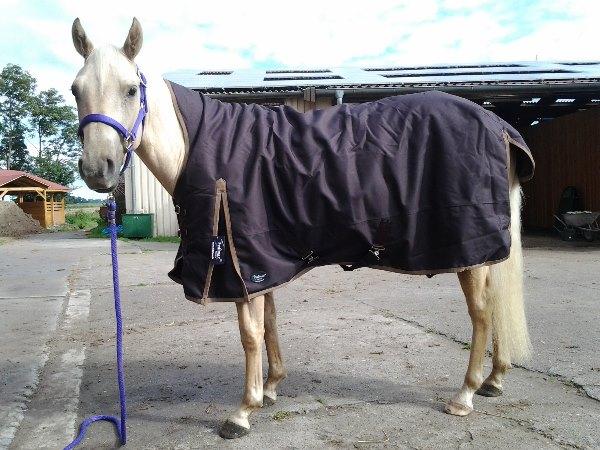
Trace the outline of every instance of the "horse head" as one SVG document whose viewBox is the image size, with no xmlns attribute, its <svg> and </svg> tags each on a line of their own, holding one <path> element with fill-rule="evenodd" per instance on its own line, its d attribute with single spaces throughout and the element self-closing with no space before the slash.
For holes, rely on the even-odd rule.
<svg viewBox="0 0 600 450">
<path fill-rule="evenodd" d="M 143 39 L 141 26 L 138 20 L 134 18 L 126 40 L 121 48 L 110 46 L 95 48 L 83 29 L 79 19 L 75 19 L 72 28 L 72 36 L 75 49 L 84 59 L 84 64 L 74 80 L 71 90 L 76 100 L 80 123 L 79 133 L 83 143 L 83 150 L 79 162 L 79 173 L 89 188 L 99 192 L 110 192 L 117 186 L 121 166 L 128 151 L 138 147 L 142 134 L 143 120 L 145 116 L 145 80 L 137 68 L 134 60 L 141 48 Z"/>
</svg>

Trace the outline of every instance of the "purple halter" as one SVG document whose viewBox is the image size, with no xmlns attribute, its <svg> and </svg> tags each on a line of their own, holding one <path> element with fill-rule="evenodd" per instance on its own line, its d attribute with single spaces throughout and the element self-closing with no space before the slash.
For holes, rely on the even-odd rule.
<svg viewBox="0 0 600 450">
<path fill-rule="evenodd" d="M 146 98 L 146 89 L 147 85 L 146 78 L 140 70 L 136 68 L 138 76 L 140 80 L 140 109 L 137 117 L 130 131 L 129 131 L 120 123 L 114 119 L 104 114 L 89 114 L 82 119 L 79 125 L 78 134 L 83 143 L 83 128 L 88 124 L 94 122 L 99 122 L 108 125 L 117 131 L 124 139 L 126 154 L 125 161 L 121 170 L 120 174 L 124 173 L 130 162 L 133 149 L 133 144 L 136 139 L 139 127 L 144 123 L 148 110 Z"/>
</svg>

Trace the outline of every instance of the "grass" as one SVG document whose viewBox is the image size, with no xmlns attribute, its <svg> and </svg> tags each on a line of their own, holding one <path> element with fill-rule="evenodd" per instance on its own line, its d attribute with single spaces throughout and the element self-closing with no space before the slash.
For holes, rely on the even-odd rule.
<svg viewBox="0 0 600 450">
<path fill-rule="evenodd" d="M 106 222 L 102 220 L 100 220 L 95 227 L 89 230 L 88 229 L 87 237 L 92 238 L 107 238 L 110 236 L 103 234 L 103 230 L 108 226 Z"/>
<path fill-rule="evenodd" d="M 156 237 L 140 238 L 142 239 L 128 238 L 122 237 L 121 239 L 126 241 L 143 242 L 148 242 L 171 243 L 180 243 L 181 239 L 177 236 L 154 236 Z"/>
<path fill-rule="evenodd" d="M 145 242 L 155 242 L 174 243 L 180 243 L 181 239 L 177 236 L 158 236 L 154 237 L 140 239 Z"/>
<path fill-rule="evenodd" d="M 96 210 L 97 211 L 100 207 L 104 205 L 104 202 L 100 202 L 96 203 L 76 204 L 71 204 L 67 203 L 65 206 L 68 215 L 70 212 L 85 211 L 92 211 Z"/>
<path fill-rule="evenodd" d="M 292 416 L 293 414 L 292 412 L 288 411 L 277 411 L 277 412 L 273 414 L 272 418 L 277 421 L 281 421 L 286 419 Z"/>
<path fill-rule="evenodd" d="M 65 223 L 54 228 L 53 231 L 62 231 L 85 230 L 92 230 L 97 228 L 106 226 L 104 222 L 101 218 L 97 209 L 79 209 L 71 210 L 67 209 L 65 216 Z M 99 230 L 98 234 L 100 234 Z"/>
<path fill-rule="evenodd" d="M 102 231 L 107 227 L 107 223 L 99 216 L 98 206 L 77 206 L 75 204 L 73 208 L 67 208 L 65 219 L 65 224 L 55 228 L 59 231 L 87 230 L 87 236 L 91 238 L 109 238 Z M 180 238 L 176 236 L 158 236 L 140 239 L 132 239 L 119 237 L 124 240 L 129 240 L 139 242 L 179 243 L 180 243 Z"/>
</svg>

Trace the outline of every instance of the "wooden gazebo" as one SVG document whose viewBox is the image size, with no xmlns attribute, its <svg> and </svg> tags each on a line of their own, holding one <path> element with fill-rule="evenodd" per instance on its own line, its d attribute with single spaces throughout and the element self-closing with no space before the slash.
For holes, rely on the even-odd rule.
<svg viewBox="0 0 600 450">
<path fill-rule="evenodd" d="M 17 196 L 17 205 L 24 211 L 40 222 L 43 227 L 47 228 L 65 223 L 65 202 L 64 197 L 70 190 L 69 188 L 26 172 L 13 170 L 0 170 L 0 202 L 7 195 Z"/>
</svg>

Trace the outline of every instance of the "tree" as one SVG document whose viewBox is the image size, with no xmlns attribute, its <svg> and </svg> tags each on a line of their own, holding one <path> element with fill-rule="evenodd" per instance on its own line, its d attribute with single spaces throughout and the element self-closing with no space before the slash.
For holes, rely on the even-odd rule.
<svg viewBox="0 0 600 450">
<path fill-rule="evenodd" d="M 77 116 L 74 109 L 66 104 L 63 97 L 53 88 L 36 93 L 36 79 L 17 65 L 9 64 L 2 69 L 0 76 L 0 158 L 6 167 L 9 162 L 11 167 L 30 171 L 42 177 L 68 186 L 75 180 L 76 160 L 79 148 L 77 133 Z M 25 139 L 27 135 L 37 135 L 39 145 L 36 158 L 32 160 L 27 150 Z"/>
<path fill-rule="evenodd" d="M 64 103 L 64 98 L 60 95 L 56 89 L 52 88 L 41 92 L 32 98 L 32 105 L 31 112 L 33 127 L 38 136 L 39 147 L 38 148 L 38 157 L 48 157 L 53 156 L 58 160 L 62 156 L 68 156 L 72 149 L 73 145 L 77 143 L 76 129 L 74 129 L 77 118 L 73 108 Z"/>
<path fill-rule="evenodd" d="M 70 194 L 66 194 L 65 198 L 65 202 L 68 204 L 82 204 L 80 203 L 89 204 L 97 204 L 101 203 L 101 200 L 97 199 L 87 199 L 82 197 L 76 196 Z"/>
<path fill-rule="evenodd" d="M 55 161 L 54 160 L 42 157 L 43 158 L 37 158 L 33 173 L 41 177 L 69 187 L 75 180 L 75 165 L 73 162 Z"/>
<path fill-rule="evenodd" d="M 2 134 L 0 141 L 0 167 L 14 170 L 31 171 L 33 168 L 33 164 L 26 145 L 25 139 L 26 131 L 21 122 L 17 122 L 12 127 L 12 131 L 9 133 Z"/>
<path fill-rule="evenodd" d="M 81 145 L 78 136 L 78 127 L 77 116 L 71 107 L 64 107 L 60 113 L 62 117 L 57 121 L 55 134 L 47 138 L 44 153 L 46 157 L 58 162 L 61 161 L 72 161 L 79 156 Z"/>
<path fill-rule="evenodd" d="M 30 116 L 33 95 L 36 87 L 36 80 L 27 72 L 17 65 L 9 64 L 2 69 L 0 76 L 0 141 L 2 145 L 1 155 L 4 163 L 4 167 L 12 166 L 11 160 L 18 161 L 18 164 L 25 165 L 27 161 L 25 139 L 25 135 L 29 131 L 27 121 Z M 14 150 L 17 154 L 13 155 Z"/>
<path fill-rule="evenodd" d="M 79 142 L 77 134 L 78 123 L 76 114 L 73 108 L 64 103 L 64 98 L 53 88 L 39 93 L 32 101 L 32 120 L 33 126 L 38 136 L 39 147 L 34 170 L 35 174 L 62 184 L 67 185 L 73 182 L 75 178 L 74 172 L 76 168 L 75 161 L 79 152 Z"/>
</svg>

